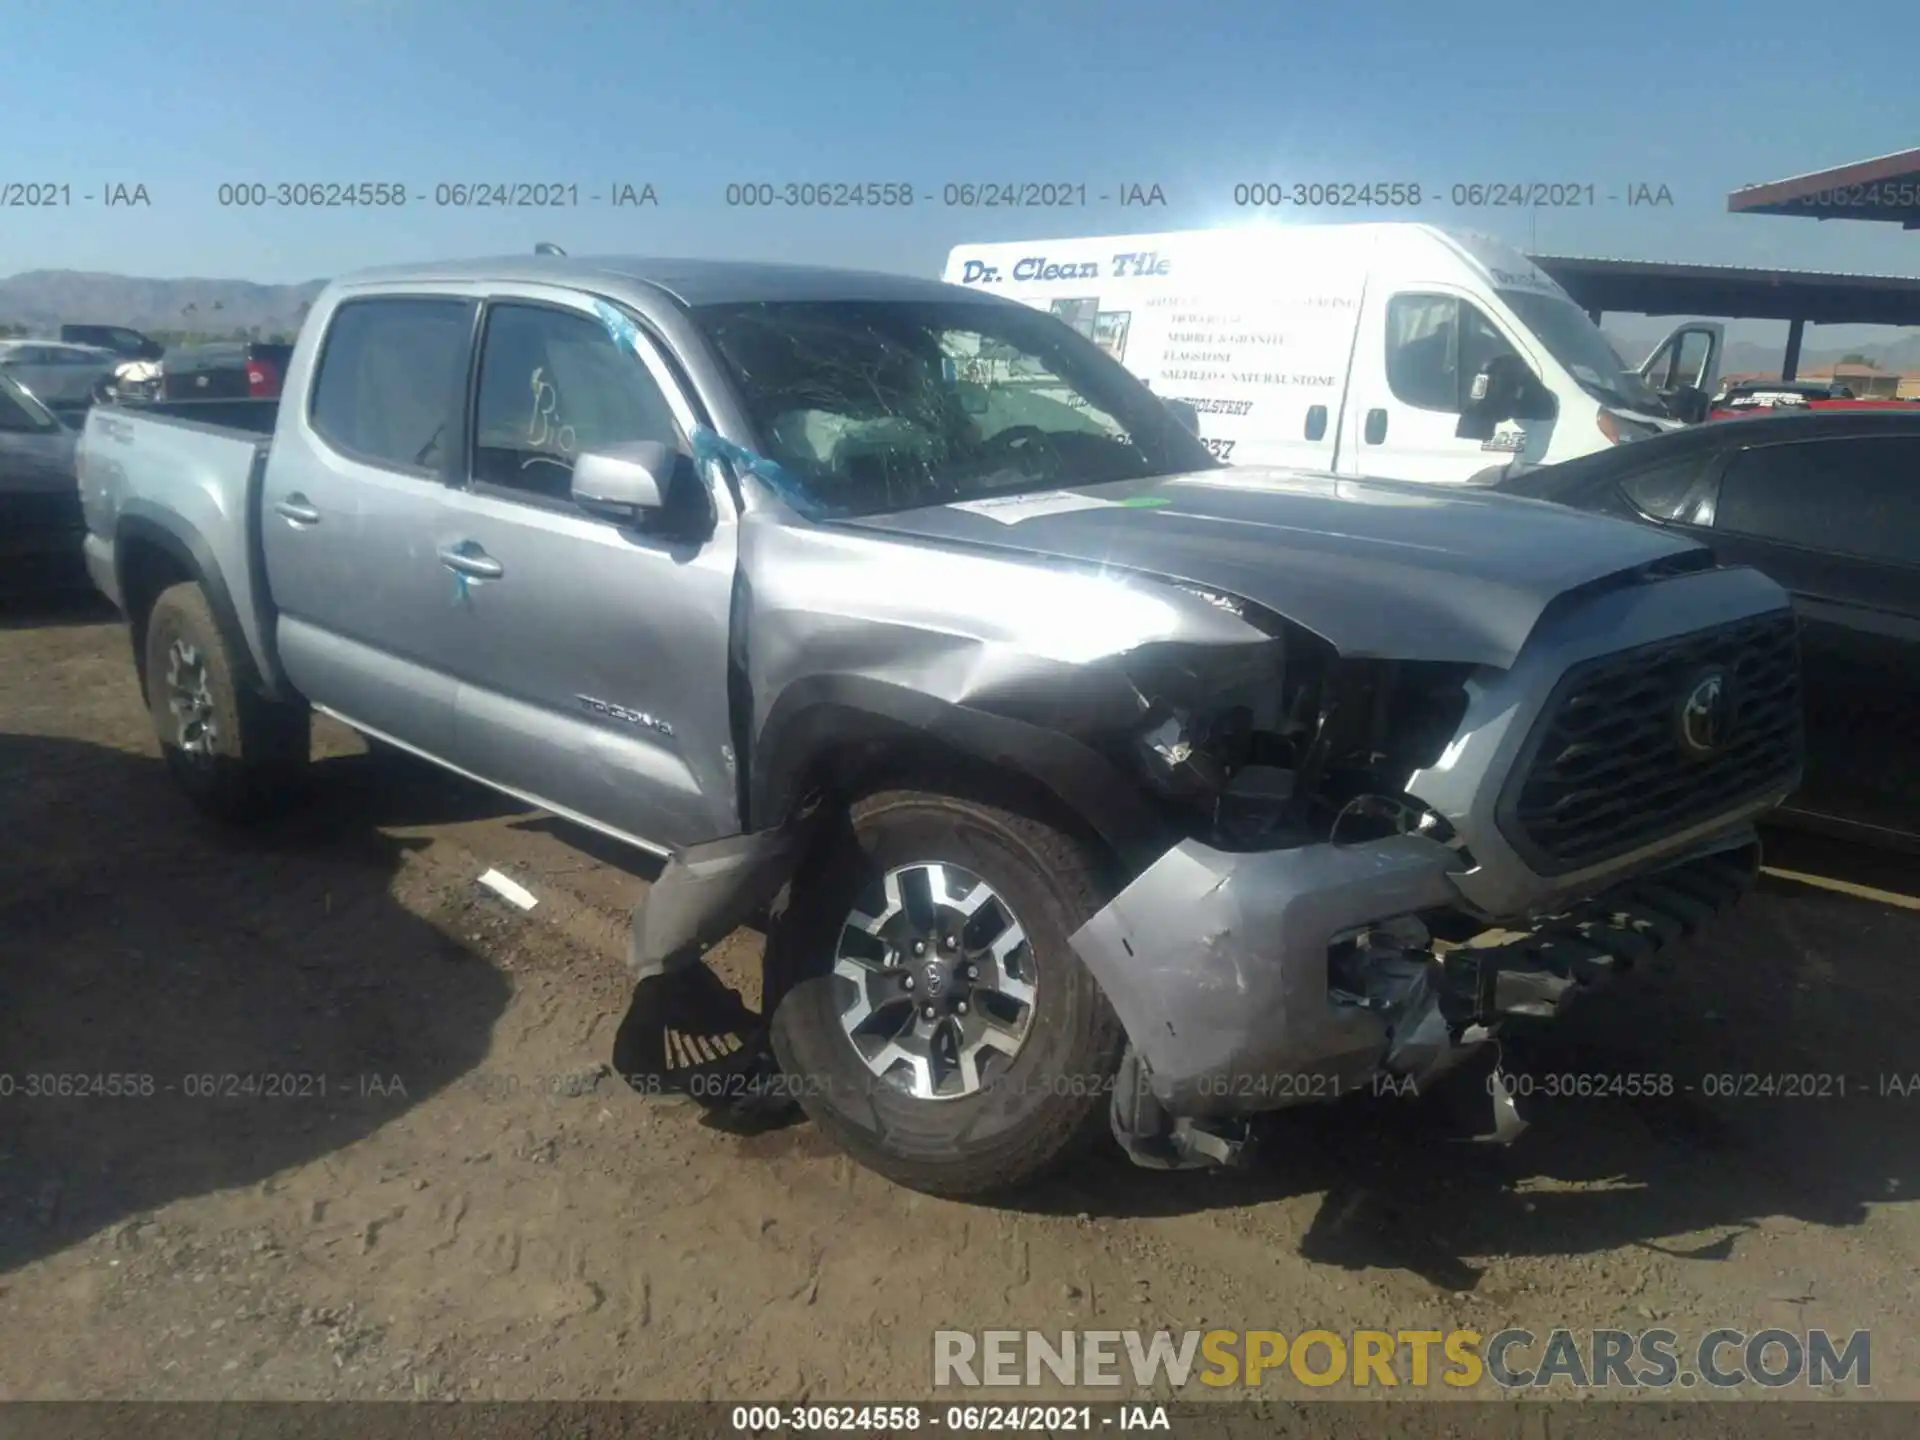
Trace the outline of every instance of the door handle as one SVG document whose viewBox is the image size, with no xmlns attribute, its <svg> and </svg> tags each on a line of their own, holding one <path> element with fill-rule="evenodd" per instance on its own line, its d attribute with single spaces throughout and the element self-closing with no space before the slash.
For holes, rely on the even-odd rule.
<svg viewBox="0 0 1920 1440">
<path fill-rule="evenodd" d="M 446 567 L 457 574 L 476 578 L 491 579 L 502 577 L 505 568 L 474 542 L 463 541 L 438 549 L 438 556 Z"/>
<path fill-rule="evenodd" d="M 1375 408 L 1368 411 L 1365 418 L 1363 437 L 1366 443 L 1375 445 L 1383 443 L 1387 432 L 1388 414 L 1384 408 Z"/>
<path fill-rule="evenodd" d="M 1325 436 L 1328 417 L 1327 407 L 1323 405 L 1311 405 L 1307 411 L 1304 430 L 1305 439 L 1318 442 Z"/>
<path fill-rule="evenodd" d="M 303 494 L 295 491 L 274 504 L 274 508 L 277 513 L 296 525 L 307 526 L 319 523 L 322 517 L 320 511 L 311 504 Z"/>
</svg>

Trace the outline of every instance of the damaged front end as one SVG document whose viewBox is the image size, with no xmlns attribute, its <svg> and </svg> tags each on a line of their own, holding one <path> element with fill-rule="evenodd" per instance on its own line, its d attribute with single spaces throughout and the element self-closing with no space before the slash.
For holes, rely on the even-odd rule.
<svg viewBox="0 0 1920 1440">
<path fill-rule="evenodd" d="M 1247 1116 L 1363 1091 L 1416 1094 L 1482 1052 L 1509 1021 L 1550 1019 L 1568 999 L 1689 934 L 1736 903 L 1758 873 L 1759 847 L 1747 815 L 1727 813 L 1753 797 L 1726 792 L 1647 845 L 1581 873 L 1544 878 L 1515 865 L 1502 835 L 1476 822 L 1469 834 L 1421 797 L 1440 774 L 1439 793 L 1492 794 L 1527 752 L 1491 743 L 1503 731 L 1514 748 L 1554 696 L 1573 693 L 1532 670 L 1552 659 L 1531 656 L 1518 670 L 1342 657 L 1291 634 L 1277 716 L 1216 699 L 1210 710 L 1170 708 L 1141 727 L 1141 774 L 1186 816 L 1181 837 L 1071 938 L 1125 1026 L 1131 1043 L 1112 1107 L 1115 1134 L 1139 1164 L 1174 1168 L 1232 1162 L 1248 1139 Z M 1517 1132 L 1518 1119 L 1493 1086 L 1485 1121 L 1500 1139 Z M 1620 731 L 1637 764 L 1666 744 L 1657 734 Z M 1594 776 L 1615 774 L 1598 731 L 1582 753 Z M 1609 813 L 1577 785 L 1561 803 Z M 1747 690 L 1758 718 L 1763 692 L 1758 671 Z M 1499 909 L 1487 910 L 1475 895 L 1498 895 Z M 1660 676 L 1666 652 L 1645 661 Z"/>
<path fill-rule="evenodd" d="M 914 643 L 905 727 L 998 768 L 1015 767 L 1082 818 L 1103 793 L 1145 816 L 1132 852 L 1094 823 L 1130 880 L 1070 940 L 1123 1024 L 1130 1043 L 1113 1093 L 1113 1132 L 1137 1163 L 1163 1169 L 1231 1163 L 1243 1152 L 1253 1115 L 1366 1091 L 1419 1092 L 1485 1050 L 1509 1021 L 1550 1019 L 1569 998 L 1683 938 L 1738 901 L 1759 869 L 1751 818 L 1796 782 L 1786 770 L 1735 774 L 1738 788 L 1704 792 L 1590 863 L 1544 872 L 1519 862 L 1493 809 L 1511 777 L 1527 778 L 1527 738 L 1584 699 L 1585 671 L 1568 662 L 1602 652 L 1652 678 L 1654 724 L 1665 724 L 1668 680 L 1701 660 L 1662 612 L 1674 595 L 1619 594 L 1623 617 L 1584 608 L 1511 667 L 1340 655 L 1331 643 L 1249 602 L 1182 582 L 1164 582 L 1178 619 L 1160 639 L 1042 663 L 1029 647 Z M 696 849 L 674 861 L 637 917 L 634 964 L 641 978 L 673 976 L 785 882 L 820 836 L 798 816 L 778 828 Z M 858 795 L 866 751 L 848 745 L 818 799 Z M 1772 693 L 1759 669 L 1738 672 L 1751 706 Z M 1707 632 L 1758 656 L 1742 621 Z M 1650 661 L 1630 646 L 1643 633 L 1665 648 Z M 1038 734 L 1053 748 L 1020 748 Z"/>
<path fill-rule="evenodd" d="M 1365 1091 L 1416 1092 L 1473 1056 L 1509 1018 L 1550 1019 L 1570 997 L 1680 939 L 1737 902 L 1758 872 L 1758 844 L 1732 839 L 1644 880 L 1629 881 L 1521 930 L 1490 930 L 1450 943 L 1434 931 L 1462 926 L 1449 876 L 1462 866 L 1458 852 L 1414 834 L 1349 845 L 1324 843 L 1278 852 L 1228 854 L 1191 841 L 1178 845 L 1075 934 L 1072 942 L 1113 1003 L 1132 1041 L 1113 1106 L 1116 1135 L 1137 1161 L 1160 1169 L 1231 1162 L 1246 1139 L 1248 1115 Z"/>
</svg>

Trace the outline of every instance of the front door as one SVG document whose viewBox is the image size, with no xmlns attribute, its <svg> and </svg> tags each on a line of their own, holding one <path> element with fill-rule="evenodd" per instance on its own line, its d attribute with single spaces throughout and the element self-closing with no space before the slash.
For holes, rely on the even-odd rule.
<svg viewBox="0 0 1920 1440">
<path fill-rule="evenodd" d="M 1436 291 L 1399 291 L 1377 300 L 1370 290 L 1363 312 L 1340 439 L 1340 474 L 1460 484 L 1499 466 L 1541 463 L 1551 442 L 1553 420 L 1503 421 L 1489 440 L 1466 438 L 1456 434 L 1476 376 L 1495 354 L 1513 354 L 1534 369 L 1499 325 L 1467 297 Z"/>
<path fill-rule="evenodd" d="M 1717 382 L 1724 345 L 1724 325 L 1717 322 L 1691 321 L 1676 328 L 1656 346 L 1639 368 L 1639 372 L 1649 385 L 1664 398 L 1671 398 L 1683 389 L 1694 389 L 1710 397 Z"/>
<path fill-rule="evenodd" d="M 550 809 L 654 850 L 669 851 L 738 829 L 737 782 L 730 724 L 728 656 L 737 518 L 722 486 L 702 526 L 677 517 L 660 527 L 624 525 L 583 512 L 570 499 L 571 468 L 577 455 L 622 441 L 657 440 L 686 449 L 694 414 L 659 355 L 643 337 L 641 354 L 614 340 L 580 294 L 545 288 L 498 296 L 487 305 L 467 445 L 466 484 L 446 492 L 432 539 L 450 582 L 463 586 L 456 646 L 456 764 Z M 685 479 L 697 496 L 704 481 L 688 459 Z"/>
</svg>

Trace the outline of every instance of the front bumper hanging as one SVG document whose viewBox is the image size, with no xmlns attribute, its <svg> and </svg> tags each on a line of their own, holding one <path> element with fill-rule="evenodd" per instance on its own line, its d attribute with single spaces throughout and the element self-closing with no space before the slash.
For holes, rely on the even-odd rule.
<svg viewBox="0 0 1920 1440">
<path fill-rule="evenodd" d="M 1425 1080 L 1452 1068 L 1510 1018 L 1548 1019 L 1576 993 L 1648 958 L 1733 907 L 1758 873 L 1759 842 L 1744 828 L 1668 867 L 1630 879 L 1516 930 L 1488 931 L 1461 945 L 1431 944 L 1418 915 L 1459 907 L 1449 876 L 1463 861 L 1433 840 L 1407 835 L 1355 846 L 1316 845 L 1283 852 L 1231 854 L 1186 841 L 1153 865 L 1071 938 L 1125 1025 L 1153 1112 L 1171 1118 L 1229 1118 L 1330 1098 L 1374 1085 L 1382 1074 Z"/>
</svg>

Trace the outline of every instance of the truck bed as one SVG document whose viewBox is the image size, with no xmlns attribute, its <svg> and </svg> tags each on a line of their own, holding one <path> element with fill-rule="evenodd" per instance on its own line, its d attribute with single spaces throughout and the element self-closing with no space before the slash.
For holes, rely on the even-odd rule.
<svg viewBox="0 0 1920 1440">
<path fill-rule="evenodd" d="M 238 397 L 224 397 L 207 400 L 164 400 L 125 403 L 116 408 L 121 412 L 193 422 L 205 428 L 239 431 L 253 435 L 270 436 L 275 426 L 280 402 L 277 398 L 261 399 Z"/>
<path fill-rule="evenodd" d="M 124 602 L 116 583 L 122 549 L 129 544 L 154 544 L 193 556 L 201 575 L 217 577 L 226 594 L 208 598 L 232 617 L 269 688 L 278 682 L 273 660 L 271 607 L 257 555 L 260 492 L 278 400 L 239 400 L 96 405 L 89 414 L 79 442 L 77 462 L 89 534 L 86 543 L 90 572 L 116 603 Z"/>
</svg>

